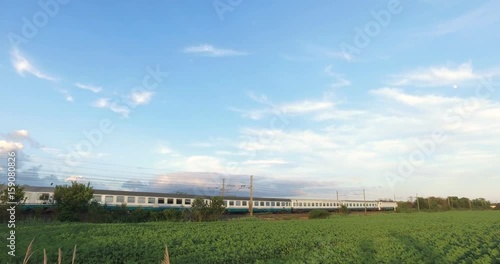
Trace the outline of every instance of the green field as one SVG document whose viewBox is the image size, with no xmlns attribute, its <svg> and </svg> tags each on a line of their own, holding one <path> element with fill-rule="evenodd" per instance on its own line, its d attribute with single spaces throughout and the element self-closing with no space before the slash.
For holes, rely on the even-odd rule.
<svg viewBox="0 0 500 264">
<path fill-rule="evenodd" d="M 20 223 L 17 229 L 17 258 L 10 258 L 4 245 L 0 263 L 21 263 L 28 243 L 31 239 L 35 238 L 33 254 L 30 263 L 43 263 L 43 248 L 47 249 L 50 264 L 57 261 L 57 251 L 60 246 L 63 252 L 63 263 L 68 263 L 71 257 L 73 246 L 77 243 L 77 263 L 161 263 L 164 251 L 164 245 L 168 245 L 172 263 L 369 263 L 500 263 L 500 211 L 454 211 L 436 213 L 387 213 L 343 216 L 335 215 L 325 220 L 292 220 L 270 221 L 252 219 L 202 223 L 181 223 L 163 222 L 132 224 L 64 224 Z"/>
</svg>

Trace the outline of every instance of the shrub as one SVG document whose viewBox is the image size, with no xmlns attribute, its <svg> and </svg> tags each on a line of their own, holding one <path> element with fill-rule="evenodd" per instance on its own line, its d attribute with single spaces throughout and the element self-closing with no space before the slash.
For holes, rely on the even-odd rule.
<svg viewBox="0 0 500 264">
<path fill-rule="evenodd" d="M 330 216 L 330 214 L 329 212 L 325 210 L 316 209 L 311 211 L 310 211 L 309 215 L 309 219 L 322 219 L 326 218 Z"/>
<path fill-rule="evenodd" d="M 339 210 L 339 213 L 345 215 L 349 214 L 350 213 L 350 209 L 345 205 L 342 205 Z"/>
</svg>

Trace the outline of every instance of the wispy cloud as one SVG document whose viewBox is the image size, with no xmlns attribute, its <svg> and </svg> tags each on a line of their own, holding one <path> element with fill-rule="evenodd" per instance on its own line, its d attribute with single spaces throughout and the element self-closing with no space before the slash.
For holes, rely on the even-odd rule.
<svg viewBox="0 0 500 264">
<path fill-rule="evenodd" d="M 217 48 L 211 45 L 207 44 L 201 44 L 203 45 L 199 45 L 187 47 L 183 49 L 184 54 L 185 53 L 190 53 L 208 56 L 215 57 L 234 56 L 238 56 L 247 55 L 248 53 L 231 49 L 227 49 Z"/>
<path fill-rule="evenodd" d="M 44 79 L 50 81 L 57 81 L 57 79 L 46 74 L 41 72 L 41 71 L 34 66 L 32 64 L 24 55 L 22 55 L 20 51 L 16 49 L 14 49 L 11 53 L 12 59 L 12 63 L 17 73 L 24 77 L 24 74 L 27 73 L 31 74 L 37 77 L 37 78 Z"/>
<path fill-rule="evenodd" d="M 405 93 L 399 89 L 389 88 L 383 88 L 371 91 L 374 94 L 382 96 L 410 106 L 426 106 L 435 105 L 440 106 L 451 105 L 460 103 L 463 99 L 451 97 L 446 97 L 434 95 L 424 95 L 420 96 L 412 95 Z"/>
<path fill-rule="evenodd" d="M 333 71 L 332 67 L 331 65 L 327 65 L 329 66 L 325 67 L 324 71 L 326 74 L 334 79 L 333 83 L 330 85 L 334 88 L 342 87 L 351 85 L 351 81 L 343 77 L 343 75 Z"/>
<path fill-rule="evenodd" d="M 60 93 L 64 96 L 65 100 L 69 102 L 73 102 L 74 101 L 74 97 L 70 95 L 68 91 L 66 90 L 61 90 Z"/>
<path fill-rule="evenodd" d="M 75 83 L 75 86 L 81 89 L 87 90 L 91 91 L 95 93 L 99 93 L 102 89 L 102 87 L 95 86 L 91 85 L 88 85 L 80 83 Z"/>
<path fill-rule="evenodd" d="M 283 115 L 288 114 L 303 114 L 315 112 L 327 109 L 332 108 L 334 104 L 329 101 L 318 101 L 306 100 L 295 102 L 284 103 L 279 105 L 271 103 L 266 96 L 258 96 L 253 93 L 249 93 L 248 96 L 256 102 L 269 106 L 261 109 L 249 110 L 242 110 L 233 107 L 229 109 L 241 113 L 243 117 L 249 118 L 254 120 L 258 120 L 268 115 L 277 114 Z"/>
<path fill-rule="evenodd" d="M 325 51 L 325 55 L 328 57 L 332 58 L 343 59 L 349 62 L 353 61 L 354 59 L 354 57 L 350 54 L 346 52 L 334 51 Z"/>
<path fill-rule="evenodd" d="M 141 105 L 148 104 L 151 100 L 154 94 L 153 92 L 149 91 L 134 91 L 136 92 L 132 92 L 129 97 L 130 99 L 134 105 Z"/>
<path fill-rule="evenodd" d="M 389 85 L 394 86 L 407 86 L 430 87 L 442 86 L 455 87 L 466 82 L 477 81 L 480 79 L 500 75 L 500 71 L 497 69 L 492 69 L 479 71 L 475 71 L 470 61 L 459 65 L 432 66 L 418 69 L 399 74 L 397 74 L 390 76 Z"/>
<path fill-rule="evenodd" d="M 477 28 L 483 28 L 494 23 L 499 20 L 498 11 L 500 7 L 500 2 L 492 0 L 485 3 L 477 8 L 457 17 L 441 23 L 434 27 L 435 28 L 425 33 L 422 35 L 435 36 L 440 36 L 461 31 L 466 30 Z"/>
<path fill-rule="evenodd" d="M 128 107 L 119 105 L 116 103 L 112 102 L 111 103 L 109 98 L 99 98 L 91 105 L 98 108 L 105 108 L 110 110 L 116 113 L 120 114 L 125 117 L 128 117 L 129 111 L 130 111 Z"/>
</svg>

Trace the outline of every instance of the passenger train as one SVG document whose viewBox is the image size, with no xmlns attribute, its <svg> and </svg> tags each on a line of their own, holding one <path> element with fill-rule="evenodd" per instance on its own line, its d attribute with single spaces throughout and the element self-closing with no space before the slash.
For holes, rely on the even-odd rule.
<svg viewBox="0 0 500 264">
<path fill-rule="evenodd" d="M 289 213 L 298 212 L 306 212 L 316 209 L 322 209 L 330 211 L 337 211 L 344 205 L 351 210 L 359 210 L 380 211 L 396 210 L 397 206 L 397 202 L 378 201 L 341 200 L 323 199 L 274 198 L 253 198 L 253 207 L 252 209 L 254 213 L 270 212 L 276 213 L 281 212 Z M 211 196 L 143 192 L 122 191 L 110 190 L 94 190 L 94 195 L 93 200 L 103 205 L 107 205 L 110 210 L 125 203 L 128 209 L 133 210 L 139 207 L 148 210 L 181 209 L 190 208 L 194 199 L 201 197 L 209 204 Z M 25 189 L 25 208 L 29 210 L 38 207 L 47 208 L 51 207 L 55 188 L 49 187 L 37 187 L 27 186 Z M 227 213 L 249 213 L 250 203 L 250 197 L 223 196 L 223 202 Z"/>
</svg>

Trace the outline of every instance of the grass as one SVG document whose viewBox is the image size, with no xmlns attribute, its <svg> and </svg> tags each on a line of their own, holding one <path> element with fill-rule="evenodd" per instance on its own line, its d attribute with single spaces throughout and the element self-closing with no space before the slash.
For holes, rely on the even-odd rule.
<svg viewBox="0 0 500 264">
<path fill-rule="evenodd" d="M 249 218 L 240 220 L 205 223 L 179 223 L 163 222 L 132 224 L 105 224 L 65 223 L 47 224 L 37 223 L 20 225 L 16 230 L 18 249 L 31 249 L 26 255 L 31 257 L 28 263 L 40 263 L 46 259 L 52 264 L 61 256 L 69 256 L 65 263 L 69 263 L 69 257 L 73 252 L 74 263 L 161 263 L 213 263 L 500 263 L 500 211 L 451 211 L 436 213 L 403 213 L 357 214 L 345 216 L 333 215 L 326 219 L 308 220 L 267 221 L 256 218 Z M 23 263 L 23 256 L 5 258 L 5 253 L 0 259 L 0 263 Z M 78 243 L 78 257 L 74 245 Z M 35 242 L 30 243 L 35 236 Z"/>
</svg>

